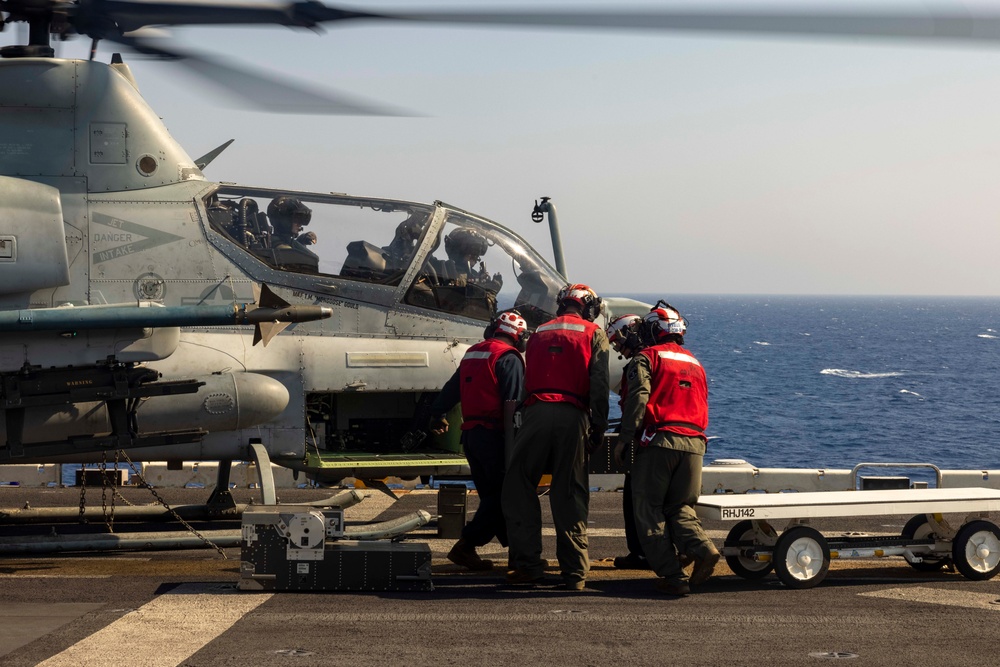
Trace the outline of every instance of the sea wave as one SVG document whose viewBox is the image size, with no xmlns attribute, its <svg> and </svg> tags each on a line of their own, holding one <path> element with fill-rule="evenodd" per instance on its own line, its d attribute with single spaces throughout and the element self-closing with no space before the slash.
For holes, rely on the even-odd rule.
<svg viewBox="0 0 1000 667">
<path fill-rule="evenodd" d="M 881 378 L 896 377 L 904 375 L 905 371 L 893 371 L 877 373 L 866 373 L 861 371 L 830 368 L 820 370 L 820 374 L 831 375 L 838 377 L 854 379 L 866 379 Z"/>
<path fill-rule="evenodd" d="M 977 337 L 987 339 L 994 339 L 998 338 L 998 336 L 990 334 L 978 334 Z"/>
<path fill-rule="evenodd" d="M 923 398 L 922 395 L 916 392 L 908 390 L 903 389 L 898 392 L 901 394 L 911 395 L 919 398 Z"/>
<path fill-rule="evenodd" d="M 769 346 L 772 344 L 771 343 L 763 341 L 753 341 L 754 344 L 762 346 Z"/>
</svg>

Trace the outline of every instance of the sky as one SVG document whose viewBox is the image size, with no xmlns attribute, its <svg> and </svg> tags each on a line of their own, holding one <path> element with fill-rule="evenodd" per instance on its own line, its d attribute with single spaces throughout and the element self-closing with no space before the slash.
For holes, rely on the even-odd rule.
<svg viewBox="0 0 1000 667">
<path fill-rule="evenodd" d="M 547 228 L 529 220 L 534 199 L 549 195 L 558 209 L 569 278 L 608 294 L 644 293 L 1000 295 L 997 265 L 1000 231 L 1000 43 L 993 47 L 626 32 L 608 33 L 369 24 L 331 29 L 322 35 L 283 28 L 174 28 L 170 34 L 187 48 L 225 56 L 266 73 L 321 85 L 415 111 L 417 117 L 357 117 L 271 114 L 240 108 L 175 65 L 124 54 L 145 97 L 193 158 L 232 138 L 236 142 L 205 170 L 209 179 L 258 186 L 447 202 L 499 222 L 525 236 L 547 259 L 552 257 Z M 523 3 L 473 0 L 379 3 L 356 0 L 351 8 L 527 6 Z M 88 39 L 59 45 L 62 57 L 86 57 Z M 548 6 L 615 8 L 618 3 L 551 1 Z M 114 47 L 102 43 L 97 58 L 107 62 Z M 17 32 L 0 32 L 0 45 L 14 42 Z"/>
</svg>

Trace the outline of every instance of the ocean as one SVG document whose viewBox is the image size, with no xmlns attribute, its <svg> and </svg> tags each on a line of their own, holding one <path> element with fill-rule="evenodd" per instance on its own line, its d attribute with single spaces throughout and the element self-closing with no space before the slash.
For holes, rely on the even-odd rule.
<svg viewBox="0 0 1000 667">
<path fill-rule="evenodd" d="M 710 421 L 707 463 L 718 458 L 740 458 L 760 467 L 852 468 L 860 462 L 920 462 L 952 469 L 1000 469 L 1000 298 L 739 296 L 696 295 L 667 298 L 689 321 L 686 345 L 702 362 L 709 380 Z M 627 295 L 650 304 L 667 295 Z"/>
</svg>

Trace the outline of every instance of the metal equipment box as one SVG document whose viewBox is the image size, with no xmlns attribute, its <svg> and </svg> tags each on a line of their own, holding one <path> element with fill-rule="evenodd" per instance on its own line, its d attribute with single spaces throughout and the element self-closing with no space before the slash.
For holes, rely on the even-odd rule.
<svg viewBox="0 0 1000 667">
<path fill-rule="evenodd" d="M 338 509 L 318 509 L 306 506 L 271 506 L 245 511 L 243 516 L 239 589 L 260 591 L 433 591 L 431 579 L 431 551 L 426 543 L 341 540 L 344 535 L 343 511 Z"/>
<path fill-rule="evenodd" d="M 437 508 L 439 516 L 438 521 L 438 537 L 444 539 L 456 539 L 460 538 L 467 519 L 467 505 L 468 489 L 465 484 L 440 484 L 438 491 L 438 501 Z"/>
</svg>

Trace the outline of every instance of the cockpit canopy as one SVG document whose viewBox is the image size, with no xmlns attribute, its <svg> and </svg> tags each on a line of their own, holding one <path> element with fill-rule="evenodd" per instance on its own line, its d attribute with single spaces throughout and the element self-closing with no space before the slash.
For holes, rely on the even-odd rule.
<svg viewBox="0 0 1000 667">
<path fill-rule="evenodd" d="M 252 257 L 274 269 L 299 274 L 322 276 L 324 281 L 342 279 L 398 288 L 400 300 L 407 305 L 485 321 L 500 310 L 516 307 L 533 328 L 555 315 L 555 296 L 564 281 L 524 240 L 498 224 L 443 204 L 428 205 L 411 202 L 221 186 L 205 200 L 207 216 L 212 228 Z M 280 224 L 269 218 L 268 209 L 310 211 Z M 271 205 L 278 199 L 281 207 Z"/>
</svg>

